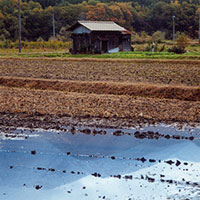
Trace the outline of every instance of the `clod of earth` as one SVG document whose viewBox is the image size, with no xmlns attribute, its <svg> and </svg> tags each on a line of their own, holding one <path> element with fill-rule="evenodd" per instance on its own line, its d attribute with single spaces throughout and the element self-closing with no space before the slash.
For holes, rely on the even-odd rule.
<svg viewBox="0 0 200 200">
<path fill-rule="evenodd" d="M 47 169 L 52 172 L 54 172 L 56 170 L 52 168 Z"/>
<path fill-rule="evenodd" d="M 101 174 L 94 172 L 96 173 L 91 174 L 92 176 L 97 177 L 101 177 Z"/>
<path fill-rule="evenodd" d="M 128 180 L 132 180 L 133 178 L 133 176 L 131 175 L 125 175 L 125 177 L 124 178 Z"/>
<path fill-rule="evenodd" d="M 147 181 L 152 183 L 155 182 L 155 179 L 148 176 L 147 175 L 145 179 L 147 180 Z"/>
<path fill-rule="evenodd" d="M 149 162 L 153 163 L 157 161 L 154 159 L 149 159 Z"/>
<path fill-rule="evenodd" d="M 118 130 L 114 132 L 113 131 L 113 135 L 117 136 L 121 136 L 125 134 L 123 131 L 119 130 Z"/>
<path fill-rule="evenodd" d="M 46 168 L 37 167 L 37 170 L 46 170 Z"/>
<path fill-rule="evenodd" d="M 176 166 L 178 166 L 182 163 L 178 160 L 177 159 Z"/>
<path fill-rule="evenodd" d="M 37 190 L 41 189 L 43 187 L 39 185 L 36 185 L 35 188 Z"/>
<path fill-rule="evenodd" d="M 142 161 L 143 163 L 147 161 L 143 156 L 142 158 L 138 158 L 135 160 Z"/>
<path fill-rule="evenodd" d="M 34 151 L 33 149 L 31 152 L 32 155 L 35 155 L 36 153 L 35 149 Z"/>
<path fill-rule="evenodd" d="M 164 162 L 168 164 L 171 165 L 175 163 L 171 160 L 167 161 Z"/>
<path fill-rule="evenodd" d="M 80 130 L 80 132 L 81 132 L 88 135 L 91 134 L 91 130 L 89 129 L 83 129 L 85 130 Z"/>
</svg>

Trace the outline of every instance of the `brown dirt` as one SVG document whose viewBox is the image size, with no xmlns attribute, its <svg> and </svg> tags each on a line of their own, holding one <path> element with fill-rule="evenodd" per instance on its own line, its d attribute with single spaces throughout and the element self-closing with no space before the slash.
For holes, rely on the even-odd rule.
<svg viewBox="0 0 200 200">
<path fill-rule="evenodd" d="M 138 60 L 99 60 L 71 59 L 28 59 L 18 59 L 14 58 L 12 59 L 0 59 L 0 76 L 24 77 L 48 79 L 59 79 L 79 81 L 106 81 L 123 82 L 140 83 L 163 84 L 175 85 L 196 86 L 200 86 L 200 62 L 196 61 L 166 61 Z"/>
<path fill-rule="evenodd" d="M 71 93 L 48 91 L 25 89 L 1 87 L 0 90 L 0 112 L 6 112 L 17 113 L 24 112 L 30 114 L 38 113 L 45 114 L 59 115 L 97 117 L 105 117 L 110 118 L 114 117 L 121 118 L 139 118 L 150 119 L 156 121 L 175 121 L 196 122 L 200 122 L 200 101 L 194 102 L 186 101 L 151 98 L 133 97 L 125 95 L 106 95 Z"/>
<path fill-rule="evenodd" d="M 200 122 L 200 88 L 195 86 L 200 86 L 200 62 L 182 61 L 176 63 L 155 61 L 146 62 L 134 61 L 133 63 L 129 61 L 124 62 L 96 61 L 76 60 L 72 61 L 68 60 L 32 59 L 0 59 L 0 113 L 24 113 L 35 116 L 38 114 L 49 115 L 53 118 L 60 116 L 85 117 L 94 117 L 114 119 L 120 119 L 124 118 L 126 122 L 131 119 L 142 120 L 149 120 L 152 122 L 161 121 Z"/>
</svg>

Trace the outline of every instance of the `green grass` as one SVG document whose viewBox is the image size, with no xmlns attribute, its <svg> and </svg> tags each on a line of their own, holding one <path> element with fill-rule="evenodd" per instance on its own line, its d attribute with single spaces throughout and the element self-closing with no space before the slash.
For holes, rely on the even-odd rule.
<svg viewBox="0 0 200 200">
<path fill-rule="evenodd" d="M 45 57 L 54 58 L 58 57 L 63 58 L 91 58 L 110 59 L 118 59 L 116 58 L 123 59 L 200 59 L 200 52 L 190 52 L 182 54 L 178 54 L 166 52 L 124 52 L 108 54 L 96 54 L 98 55 L 84 54 L 72 55 L 68 53 L 62 52 L 31 52 L 31 53 L 11 54 L 6 54 L 6 56 L 11 57 Z M 2 56 L 5 56 L 5 54 L 2 54 Z M 1 53 L 0 55 L 1 57 Z"/>
<path fill-rule="evenodd" d="M 137 48 L 144 48 L 145 44 L 137 45 L 136 51 L 132 52 L 124 52 L 108 54 L 98 54 L 94 55 L 90 54 L 84 54 L 72 55 L 68 53 L 68 48 L 61 48 L 60 45 L 58 49 L 51 48 L 31 48 L 31 43 L 29 44 L 30 48 L 23 48 L 21 54 L 18 53 L 18 49 L 16 48 L 0 48 L 0 57 L 29 57 L 31 58 L 36 57 L 63 58 L 90 58 L 111 59 L 117 59 L 115 58 L 124 59 L 176 59 L 189 59 L 196 60 L 200 59 L 200 46 L 198 42 L 190 44 L 187 48 L 188 53 L 180 54 L 170 53 L 166 51 L 168 49 L 166 48 L 164 52 L 152 52 L 138 51 Z M 33 43 L 34 45 L 38 44 L 37 42 Z M 172 44 L 166 47 L 168 47 L 168 48 L 172 46 Z M 168 43 L 165 44 L 168 45 Z"/>
</svg>

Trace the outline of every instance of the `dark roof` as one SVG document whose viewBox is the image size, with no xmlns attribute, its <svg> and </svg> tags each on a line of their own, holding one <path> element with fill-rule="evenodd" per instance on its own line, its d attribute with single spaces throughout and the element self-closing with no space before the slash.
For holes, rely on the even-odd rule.
<svg viewBox="0 0 200 200">
<path fill-rule="evenodd" d="M 78 21 L 78 22 L 68 29 L 68 31 L 72 31 L 76 28 L 81 25 L 88 29 L 88 30 L 93 31 L 117 31 L 119 32 L 126 31 L 126 29 L 120 26 L 114 22 L 112 21 Z"/>
</svg>

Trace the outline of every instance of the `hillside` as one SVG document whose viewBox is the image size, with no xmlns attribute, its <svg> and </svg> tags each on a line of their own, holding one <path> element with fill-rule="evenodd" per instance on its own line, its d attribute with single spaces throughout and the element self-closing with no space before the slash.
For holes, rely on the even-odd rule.
<svg viewBox="0 0 200 200">
<path fill-rule="evenodd" d="M 59 0 L 53 1 L 35 0 L 33 1 L 25 0 L 21 2 L 22 12 L 21 11 L 22 19 L 22 39 L 30 41 L 37 40 L 49 40 L 52 35 L 52 15 L 55 14 L 56 31 L 57 39 L 65 41 L 69 39 L 69 35 L 66 31 L 66 29 L 80 19 L 93 20 L 110 20 L 114 21 L 130 30 L 138 33 L 145 32 L 151 35 L 157 31 L 161 31 L 165 33 L 166 38 L 171 38 L 172 34 L 172 16 L 176 16 L 175 23 L 177 32 L 184 32 L 192 38 L 198 38 L 198 15 L 200 10 L 199 5 L 199 1 L 195 0 L 187 1 L 189 0 L 164 0 L 160 1 L 156 0 L 133 0 L 135 1 L 127 0 L 110 1 L 106 0 L 91 0 L 87 1 L 77 0 Z M 17 40 L 17 16 L 18 10 L 17 1 L 13 0 L 0 0 L 0 41 Z"/>
</svg>

